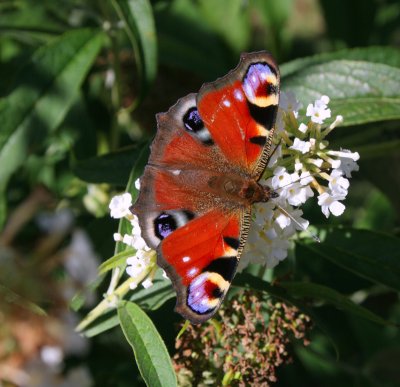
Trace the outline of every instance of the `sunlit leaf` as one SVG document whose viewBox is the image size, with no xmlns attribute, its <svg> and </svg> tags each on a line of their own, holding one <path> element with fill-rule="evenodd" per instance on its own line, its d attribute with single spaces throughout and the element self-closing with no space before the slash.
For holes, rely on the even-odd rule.
<svg viewBox="0 0 400 387">
<path fill-rule="evenodd" d="M 173 289 L 170 281 L 162 277 L 161 270 L 157 270 L 157 277 L 153 281 L 153 285 L 146 289 L 142 287 L 135 290 L 129 300 L 138 304 L 142 308 L 146 310 L 155 310 L 162 306 L 165 302 L 174 297 L 175 297 L 175 293 Z"/>
<path fill-rule="evenodd" d="M 361 61 L 385 64 L 391 66 L 400 68 L 400 50 L 396 48 L 383 46 L 381 47 L 368 47 L 340 50 L 333 52 L 319 54 L 303 58 L 300 58 L 280 65 L 280 70 L 283 78 L 287 78 L 292 74 L 301 71 L 310 66 L 321 64 L 336 60 L 342 60 Z"/>
<path fill-rule="evenodd" d="M 147 385 L 153 387 L 163 386 L 168 387 L 172 387 L 177 385 L 176 377 L 172 365 L 170 357 L 163 341 L 157 330 L 149 317 L 135 303 L 129 302 L 123 302 L 118 310 L 118 314 L 123 332 L 128 342 L 132 346 L 137 364 L 141 374 Z"/>
<path fill-rule="evenodd" d="M 125 263 L 127 258 L 131 255 L 133 255 L 135 251 L 135 250 L 131 249 L 127 249 L 125 250 L 120 252 L 101 264 L 99 268 L 99 273 L 102 274 L 106 273 L 106 272 L 115 268 Z"/>
<path fill-rule="evenodd" d="M 336 60 L 320 64 L 307 66 L 282 79 L 283 90 L 292 90 L 302 103 L 304 108 L 322 95 L 327 95 L 331 98 L 330 106 L 333 117 L 340 114 L 344 117 L 343 125 L 346 126 L 377 121 L 400 119 L 400 69 L 384 64 L 350 60 Z"/>
</svg>

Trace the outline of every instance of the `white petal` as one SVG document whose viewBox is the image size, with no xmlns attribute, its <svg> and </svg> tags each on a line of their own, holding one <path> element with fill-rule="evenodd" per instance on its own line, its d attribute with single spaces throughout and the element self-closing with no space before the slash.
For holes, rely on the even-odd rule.
<svg viewBox="0 0 400 387">
<path fill-rule="evenodd" d="M 343 213 L 345 209 L 345 205 L 344 205 L 338 201 L 334 201 L 331 205 L 330 203 L 329 209 L 333 215 L 338 216 L 339 216 Z"/>
<path fill-rule="evenodd" d="M 148 278 L 142 282 L 142 286 L 146 289 L 150 288 L 153 284 L 152 280 L 149 278 Z"/>
<path fill-rule="evenodd" d="M 308 129 L 308 126 L 303 123 L 302 122 L 298 128 L 299 131 L 303 133 L 306 133 Z"/>
</svg>

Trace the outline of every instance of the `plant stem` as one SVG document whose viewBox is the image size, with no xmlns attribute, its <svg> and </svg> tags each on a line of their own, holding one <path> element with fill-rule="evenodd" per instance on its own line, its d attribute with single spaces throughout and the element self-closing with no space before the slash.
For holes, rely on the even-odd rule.
<svg viewBox="0 0 400 387">
<path fill-rule="evenodd" d="M 115 291 L 110 294 L 107 294 L 103 300 L 93 309 L 87 315 L 80 323 L 76 328 L 76 332 L 82 332 L 85 328 L 102 315 L 108 311 L 114 309 L 118 307 L 118 301 L 124 297 L 128 293 L 131 288 L 131 284 L 133 283 L 137 284 L 141 282 L 151 273 L 155 266 L 155 264 L 150 264 L 137 278 L 129 278 L 118 287 Z"/>
</svg>

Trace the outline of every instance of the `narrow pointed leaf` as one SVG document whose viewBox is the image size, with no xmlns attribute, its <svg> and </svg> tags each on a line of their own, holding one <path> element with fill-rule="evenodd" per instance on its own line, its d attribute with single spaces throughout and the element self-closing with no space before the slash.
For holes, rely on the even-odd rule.
<svg viewBox="0 0 400 387">
<path fill-rule="evenodd" d="M 118 310 L 118 314 L 123 332 L 128 342 L 132 346 L 137 364 L 141 374 L 147 385 L 153 387 L 172 387 L 177 385 L 176 377 L 172 365 L 170 357 L 163 341 L 157 330 L 149 317 L 135 303 L 129 302 L 123 302 Z"/>
<path fill-rule="evenodd" d="M 113 269 L 124 264 L 129 256 L 133 255 L 136 251 L 133 249 L 129 249 L 122 251 L 101 264 L 99 267 L 99 272 L 100 274 L 104 274 L 108 271 Z"/>
</svg>

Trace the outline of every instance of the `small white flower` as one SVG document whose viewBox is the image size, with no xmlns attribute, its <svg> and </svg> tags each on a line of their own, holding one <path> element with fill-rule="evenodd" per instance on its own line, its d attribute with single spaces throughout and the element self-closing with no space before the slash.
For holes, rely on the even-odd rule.
<svg viewBox="0 0 400 387">
<path fill-rule="evenodd" d="M 329 187 L 332 193 L 340 195 L 345 196 L 347 195 L 348 189 L 350 184 L 348 179 L 345 178 L 341 175 L 343 174 L 341 170 L 335 169 L 331 172 L 330 176 Z"/>
<path fill-rule="evenodd" d="M 289 228 L 290 227 L 294 229 L 292 231 L 294 235 L 295 231 L 296 230 L 305 230 L 307 229 L 309 225 L 309 221 L 303 218 L 302 219 L 303 211 L 300 209 L 293 209 L 292 207 L 288 206 L 284 208 L 295 221 L 294 223 L 289 217 L 291 221 L 287 228 Z M 290 230 L 286 230 L 286 232 L 290 232 Z"/>
<path fill-rule="evenodd" d="M 303 133 L 306 133 L 308 129 L 308 126 L 303 123 L 301 123 L 298 128 L 299 131 Z"/>
<path fill-rule="evenodd" d="M 348 158 L 354 161 L 358 161 L 360 157 L 359 153 L 357 152 L 352 152 L 349 150 L 342 149 L 341 151 L 328 151 L 327 153 L 330 155 L 339 156 L 337 157 L 344 158 Z"/>
<path fill-rule="evenodd" d="M 338 201 L 344 199 L 344 197 L 339 195 L 332 195 L 328 192 L 324 192 L 324 193 L 318 196 L 318 203 L 321 207 L 321 209 L 324 215 L 328 218 L 330 213 L 331 213 L 335 216 L 339 216 L 344 212 L 345 208 L 345 206 L 341 203 Z"/>
<path fill-rule="evenodd" d="M 314 177 L 309 173 L 311 172 L 302 172 L 300 176 L 299 177 L 299 182 L 303 185 L 308 185 L 314 181 Z"/>
<path fill-rule="evenodd" d="M 359 169 L 359 167 L 356 161 L 358 161 L 360 157 L 359 153 L 358 152 L 354 152 L 354 153 L 348 150 L 344 150 L 340 151 L 329 151 L 327 152 L 329 155 L 338 156 L 340 161 L 340 165 L 338 168 L 343 171 L 346 177 L 352 177 L 351 172 L 360 170 Z"/>
<path fill-rule="evenodd" d="M 272 188 L 275 189 L 285 186 L 291 183 L 291 179 L 290 174 L 286 172 L 286 168 L 280 166 L 275 169 L 273 173 L 275 175 L 272 177 L 271 184 Z"/>
<path fill-rule="evenodd" d="M 123 193 L 125 194 L 114 196 L 112 199 L 109 205 L 110 213 L 111 217 L 117 219 L 122 218 L 126 216 L 131 215 L 130 209 L 129 209 L 132 205 L 132 198 L 130 193 Z"/>
<path fill-rule="evenodd" d="M 279 195 L 278 201 L 281 205 L 285 205 L 284 201 L 287 201 L 290 205 L 298 206 L 306 202 L 308 198 L 314 196 L 312 189 L 307 184 L 314 179 L 309 176 L 309 172 L 303 172 L 300 177 L 297 172 L 290 175 L 291 182 L 278 189 Z"/>
<path fill-rule="evenodd" d="M 289 247 L 290 247 L 290 242 L 288 241 L 288 237 L 284 236 L 283 237 L 274 239 L 272 242 L 270 255 L 267 257 L 266 261 L 266 265 L 268 268 L 272 268 L 276 266 L 280 261 L 284 260 L 287 256 Z"/>
<path fill-rule="evenodd" d="M 344 122 L 343 116 L 339 115 L 337 116 L 336 117 L 334 121 L 331 125 L 329 125 L 328 129 L 329 131 L 333 129 L 339 125 Z"/>
<path fill-rule="evenodd" d="M 331 166 L 333 169 L 337 169 L 339 168 L 341 164 L 341 160 L 337 160 L 329 158 L 329 163 L 330 161 Z"/>
<path fill-rule="evenodd" d="M 142 237 L 141 234 L 141 230 L 139 224 L 138 219 L 136 215 L 132 215 L 131 223 L 132 227 L 132 230 L 131 235 L 128 236 L 125 243 L 131 246 L 137 250 L 143 250 L 147 251 L 152 250 L 147 245 L 145 241 Z"/>
<path fill-rule="evenodd" d="M 307 141 L 303 141 L 295 137 L 293 145 L 288 148 L 291 149 L 296 150 L 304 154 L 310 151 L 311 146 L 311 142 Z"/>
<path fill-rule="evenodd" d="M 306 115 L 307 116 L 311 117 L 311 121 L 318 124 L 322 124 L 326 118 L 332 117 L 331 116 L 331 111 L 328 107 L 327 109 L 327 105 L 329 102 L 329 97 L 325 96 L 322 96 L 321 98 L 315 101 L 314 106 L 313 104 L 309 104 L 307 108 Z"/>
<path fill-rule="evenodd" d="M 307 162 L 316 166 L 319 168 L 321 167 L 324 161 L 323 159 L 319 158 L 313 159 L 309 158 L 308 160 L 307 158 Z"/>
<path fill-rule="evenodd" d="M 254 222 L 260 226 L 264 226 L 266 223 L 271 221 L 273 217 L 274 213 L 273 211 L 275 207 L 275 204 L 271 201 L 270 201 L 266 203 L 259 203 L 255 204 L 254 209 L 255 216 L 254 218 Z"/>
<path fill-rule="evenodd" d="M 289 226 L 291 222 L 291 221 L 290 217 L 287 216 L 283 213 L 281 213 L 277 215 L 275 219 L 276 223 L 278 224 L 281 229 L 283 229 Z"/>
<path fill-rule="evenodd" d="M 279 193 L 281 200 L 282 198 L 286 199 L 289 204 L 294 206 L 298 206 L 306 202 L 308 198 L 314 196 L 314 193 L 311 188 L 307 185 L 303 185 L 299 182 L 295 182 L 283 188 Z"/>
<path fill-rule="evenodd" d="M 117 242 L 122 242 L 123 240 L 123 236 L 119 233 L 114 233 L 113 236 L 114 241 Z"/>
<path fill-rule="evenodd" d="M 299 162 L 296 162 L 295 165 L 295 171 L 298 172 L 298 171 L 302 170 L 303 166 L 303 163 Z"/>
<path fill-rule="evenodd" d="M 148 278 L 142 282 L 142 286 L 146 289 L 150 288 L 153 284 L 152 280 L 149 278 Z"/>
<path fill-rule="evenodd" d="M 147 269 L 151 265 L 153 260 L 153 256 L 152 252 L 142 251 L 144 250 L 138 250 L 136 254 L 132 256 L 127 259 L 127 265 L 126 271 L 128 275 L 135 279 Z"/>
</svg>

